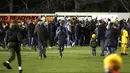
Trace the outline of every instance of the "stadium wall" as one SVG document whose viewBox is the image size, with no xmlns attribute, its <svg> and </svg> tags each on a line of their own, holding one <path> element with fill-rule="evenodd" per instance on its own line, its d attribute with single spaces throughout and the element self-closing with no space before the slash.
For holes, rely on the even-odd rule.
<svg viewBox="0 0 130 73">
<path fill-rule="evenodd" d="M 112 18 L 113 19 L 118 18 L 119 20 L 123 19 L 123 18 L 127 20 L 130 16 L 130 13 L 118 13 L 104 12 L 57 12 L 53 13 L 49 14 L 51 13 L 43 14 L 45 13 L 36 14 L 32 14 L 34 13 L 30 14 L 26 13 L 25 15 L 25 13 L 15 14 L 0 14 L 0 20 L 7 21 L 11 21 L 13 19 L 20 19 L 18 20 L 23 19 L 28 20 L 29 19 L 33 19 L 34 20 L 38 18 L 46 17 L 47 20 L 52 20 L 54 16 L 54 15 L 58 15 L 61 19 L 62 18 L 65 16 L 78 16 L 83 18 L 84 17 L 85 18 L 89 16 L 93 18 L 99 18 L 97 19 L 108 18 Z"/>
</svg>

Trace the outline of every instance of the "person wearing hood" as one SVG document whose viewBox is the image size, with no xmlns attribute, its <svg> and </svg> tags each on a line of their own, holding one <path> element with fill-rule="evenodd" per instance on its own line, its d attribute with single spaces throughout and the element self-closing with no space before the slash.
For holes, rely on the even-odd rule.
<svg viewBox="0 0 130 73">
<path fill-rule="evenodd" d="M 58 49 L 60 53 L 60 58 L 62 58 L 62 53 L 64 50 L 64 46 L 66 42 L 67 35 L 64 27 L 63 26 L 64 22 L 63 20 L 60 24 L 60 26 L 58 28 L 56 35 L 55 40 L 58 40 Z"/>
<path fill-rule="evenodd" d="M 5 42 L 6 40 L 6 46 L 7 46 L 10 53 L 10 56 L 8 60 L 4 62 L 3 63 L 4 66 L 8 69 L 12 69 L 12 66 L 11 68 L 10 64 L 15 58 L 15 52 L 17 55 L 18 62 L 19 68 L 18 66 L 19 72 L 20 73 L 22 73 L 22 69 L 21 65 L 22 67 L 22 62 L 20 50 L 20 46 L 22 41 L 21 32 L 21 31 L 16 20 L 12 21 L 12 24 L 10 24 L 10 28 L 6 31 Z"/>
<path fill-rule="evenodd" d="M 34 31 L 34 33 L 36 36 L 38 44 L 39 55 L 39 59 L 42 59 L 42 54 L 44 57 L 45 59 L 46 57 L 46 50 L 48 38 L 48 31 L 46 26 L 45 25 L 45 20 L 43 23 L 42 20 L 39 20 L 37 25 Z"/>
</svg>

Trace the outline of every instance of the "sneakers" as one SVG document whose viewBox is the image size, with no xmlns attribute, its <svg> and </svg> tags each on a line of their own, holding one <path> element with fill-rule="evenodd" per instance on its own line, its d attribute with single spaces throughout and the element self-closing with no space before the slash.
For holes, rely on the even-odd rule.
<svg viewBox="0 0 130 73">
<path fill-rule="evenodd" d="M 126 52 L 124 55 L 128 55 Z"/>
<path fill-rule="evenodd" d="M 50 49 L 53 47 L 48 47 Z"/>
<path fill-rule="evenodd" d="M 124 55 L 122 52 L 121 55 Z"/>
<path fill-rule="evenodd" d="M 43 57 L 39 57 L 40 61 L 42 58 Z"/>
<path fill-rule="evenodd" d="M 96 56 L 96 54 L 92 54 L 92 56 Z"/>
<path fill-rule="evenodd" d="M 46 55 L 44 53 L 44 58 L 46 58 Z"/>
<path fill-rule="evenodd" d="M 19 73 L 22 73 L 23 70 L 19 70 Z"/>
<path fill-rule="evenodd" d="M 126 53 L 121 53 L 121 55 L 129 55 Z"/>
<path fill-rule="evenodd" d="M 72 46 L 75 46 L 75 43 L 72 43 Z"/>
<path fill-rule="evenodd" d="M 8 69 L 12 69 L 12 68 L 9 63 L 4 62 L 3 65 L 4 66 Z"/>
<path fill-rule="evenodd" d="M 62 56 L 59 56 L 59 58 L 62 58 Z"/>
<path fill-rule="evenodd" d="M 67 48 L 67 46 L 64 46 L 64 48 Z"/>
<path fill-rule="evenodd" d="M 106 56 L 102 54 L 101 54 L 100 56 Z"/>
<path fill-rule="evenodd" d="M 71 46 L 67 46 L 67 48 L 71 48 Z"/>
</svg>

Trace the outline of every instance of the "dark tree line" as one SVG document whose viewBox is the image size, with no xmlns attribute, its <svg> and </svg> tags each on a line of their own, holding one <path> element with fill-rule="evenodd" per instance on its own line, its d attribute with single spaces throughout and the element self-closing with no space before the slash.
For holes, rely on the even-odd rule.
<svg viewBox="0 0 130 73">
<path fill-rule="evenodd" d="M 0 5 L 0 12 L 3 13 L 7 13 L 11 12 L 18 13 L 16 12 L 23 13 L 43 13 L 43 12 L 47 13 L 50 12 L 48 13 L 59 12 L 129 12 L 130 8 L 130 0 L 1 0 Z"/>
</svg>

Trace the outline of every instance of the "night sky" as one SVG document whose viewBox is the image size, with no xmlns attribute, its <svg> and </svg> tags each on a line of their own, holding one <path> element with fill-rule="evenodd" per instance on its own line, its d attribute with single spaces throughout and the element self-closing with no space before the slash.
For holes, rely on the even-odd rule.
<svg viewBox="0 0 130 73">
<path fill-rule="evenodd" d="M 25 0 L 23 1 L 28 1 L 28 13 L 35 13 L 33 12 L 37 13 L 44 12 L 42 13 L 47 12 L 47 13 L 51 12 L 55 12 L 57 11 L 64 12 L 73 12 L 75 7 L 75 5 L 74 0 L 50 0 L 51 4 L 50 3 L 51 7 L 50 10 L 47 11 L 47 0 Z M 78 0 L 78 1 L 80 4 L 79 12 L 110 12 L 108 11 L 115 12 L 127 12 L 127 11 L 123 6 L 121 3 L 122 2 L 118 2 L 121 0 Z M 26 12 L 25 7 L 25 6 L 22 2 L 21 0 L 14 0 L 13 6 L 14 5 L 13 9 L 13 13 L 22 13 Z M 9 7 L 8 0 L 0 0 L 0 13 L 10 13 L 9 11 Z M 130 10 L 130 4 L 130 0 L 125 0 L 125 3 L 126 7 Z M 66 5 L 63 9 L 63 1 L 66 1 Z M 128 1 L 129 3 L 126 3 Z M 41 4 L 42 3 L 44 4 Z"/>
</svg>

